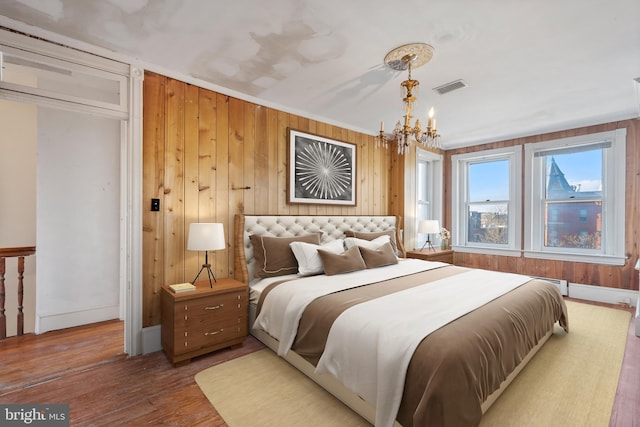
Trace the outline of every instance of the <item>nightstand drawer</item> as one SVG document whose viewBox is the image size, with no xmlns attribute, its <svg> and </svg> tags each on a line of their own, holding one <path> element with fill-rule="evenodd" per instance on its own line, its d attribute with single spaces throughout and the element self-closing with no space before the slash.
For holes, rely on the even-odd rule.
<svg viewBox="0 0 640 427">
<path fill-rule="evenodd" d="M 205 328 L 216 323 L 242 316 L 246 317 L 247 309 L 246 292 L 237 292 L 210 297 L 204 297 L 186 301 L 182 301 L 175 304 L 175 328 L 195 326 L 193 325 L 199 325 Z"/>
<path fill-rule="evenodd" d="M 181 354 L 216 345 L 223 342 L 247 335 L 247 320 L 245 316 L 216 323 L 213 323 L 208 327 L 201 325 L 195 328 L 188 329 L 180 333 L 176 331 L 175 341 L 183 344 L 175 347 L 175 354 Z"/>
</svg>

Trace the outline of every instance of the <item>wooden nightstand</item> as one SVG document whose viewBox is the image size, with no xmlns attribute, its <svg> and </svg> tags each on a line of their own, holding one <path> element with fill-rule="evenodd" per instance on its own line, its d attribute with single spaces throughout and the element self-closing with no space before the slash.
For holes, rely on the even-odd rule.
<svg viewBox="0 0 640 427">
<path fill-rule="evenodd" d="M 438 261 L 453 264 L 453 250 L 449 249 L 443 250 L 436 248 L 435 251 L 430 249 L 416 250 L 406 252 L 406 257 L 411 258 L 420 259 L 430 261 Z"/>
<path fill-rule="evenodd" d="M 191 358 L 227 347 L 241 345 L 248 333 L 248 288 L 246 284 L 230 278 L 220 278 L 210 289 L 209 280 L 196 282 L 197 290 L 175 293 L 163 286 L 161 291 L 162 309 L 162 321 L 161 340 L 163 349 L 174 366 L 178 366 L 189 363 Z"/>
</svg>

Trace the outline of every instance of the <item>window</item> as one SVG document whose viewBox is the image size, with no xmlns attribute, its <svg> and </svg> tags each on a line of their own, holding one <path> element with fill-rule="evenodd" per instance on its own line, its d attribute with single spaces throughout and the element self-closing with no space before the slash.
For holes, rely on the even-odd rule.
<svg viewBox="0 0 640 427">
<path fill-rule="evenodd" d="M 466 206 L 465 213 L 468 219 L 467 230 L 467 242 L 498 244 L 508 244 L 509 238 L 508 234 L 509 214 L 509 159 L 468 163 L 468 199 Z M 493 185 L 486 185 L 491 181 Z"/>
<path fill-rule="evenodd" d="M 525 145 L 525 192 L 525 212 L 529 213 L 525 218 L 525 255 L 531 257 L 617 264 L 624 262 L 624 187 L 626 129 Z"/>
<path fill-rule="evenodd" d="M 462 251 L 481 251 L 485 253 L 493 252 L 498 254 L 520 256 L 520 238 L 518 230 L 520 229 L 521 203 L 518 191 L 521 185 L 521 146 L 483 151 L 452 156 L 452 174 L 453 180 L 452 211 L 453 227 L 452 231 L 453 243 L 456 249 Z"/>
<path fill-rule="evenodd" d="M 67 58 L 54 58 L 50 56 L 13 47 L 0 43 L 0 90 L 5 98 L 20 101 L 26 99 L 41 105 L 63 106 L 74 111 L 91 112 L 120 119 L 128 119 L 128 86 L 130 67 L 125 64 L 95 56 L 72 52 Z"/>
<path fill-rule="evenodd" d="M 416 247 L 421 247 L 426 240 L 426 236 L 422 234 L 417 234 L 418 222 L 425 219 L 437 219 L 442 227 L 442 156 L 434 153 L 417 148 L 416 187 L 416 217 L 415 226 L 416 234 L 415 239 L 416 243 Z M 432 241 L 435 236 L 431 236 Z"/>
</svg>

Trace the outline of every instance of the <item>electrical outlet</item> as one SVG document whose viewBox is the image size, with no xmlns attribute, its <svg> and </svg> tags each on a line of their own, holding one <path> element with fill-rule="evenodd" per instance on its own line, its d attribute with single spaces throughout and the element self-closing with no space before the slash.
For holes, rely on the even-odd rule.
<svg viewBox="0 0 640 427">
<path fill-rule="evenodd" d="M 151 211 L 160 211 L 160 199 L 156 198 L 152 198 L 151 201 Z"/>
</svg>

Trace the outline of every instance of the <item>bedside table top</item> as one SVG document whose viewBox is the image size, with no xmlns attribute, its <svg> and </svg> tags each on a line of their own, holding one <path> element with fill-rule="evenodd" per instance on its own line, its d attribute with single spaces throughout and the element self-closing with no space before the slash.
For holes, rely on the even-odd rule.
<svg viewBox="0 0 640 427">
<path fill-rule="evenodd" d="M 240 290 L 244 290 L 248 289 L 248 285 L 232 278 L 217 278 L 215 282 L 212 281 L 212 287 L 211 287 L 208 279 L 195 282 L 196 290 L 175 293 L 168 288 L 168 285 L 164 285 L 162 288 L 165 292 L 172 296 L 176 301 L 186 299 L 203 296 L 213 295 L 223 293 Z"/>
<path fill-rule="evenodd" d="M 433 248 L 436 250 L 434 250 L 426 248 L 421 250 L 418 249 L 410 251 L 407 251 L 407 255 L 412 254 L 416 254 L 424 256 L 427 255 L 433 255 L 433 256 L 446 254 L 453 253 L 453 249 L 447 249 L 443 250 L 439 248 Z"/>
</svg>

